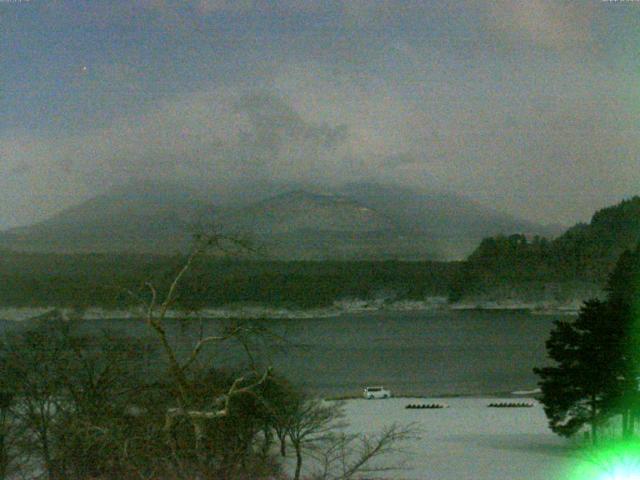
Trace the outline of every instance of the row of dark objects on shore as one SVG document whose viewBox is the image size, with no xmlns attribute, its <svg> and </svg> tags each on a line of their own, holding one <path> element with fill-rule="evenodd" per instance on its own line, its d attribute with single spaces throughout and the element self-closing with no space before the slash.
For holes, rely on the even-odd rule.
<svg viewBox="0 0 640 480">
<path fill-rule="evenodd" d="M 487 406 L 491 408 L 529 408 L 534 406 L 533 403 L 523 402 L 500 402 L 496 403 L 491 403 Z M 405 409 L 438 409 L 449 408 L 449 405 L 445 404 L 435 403 L 431 403 L 429 404 L 409 404 L 405 406 Z"/>
<path fill-rule="evenodd" d="M 432 403 L 430 404 L 410 404 L 405 407 L 407 409 L 437 409 L 448 408 L 449 406 L 445 404 Z"/>
</svg>

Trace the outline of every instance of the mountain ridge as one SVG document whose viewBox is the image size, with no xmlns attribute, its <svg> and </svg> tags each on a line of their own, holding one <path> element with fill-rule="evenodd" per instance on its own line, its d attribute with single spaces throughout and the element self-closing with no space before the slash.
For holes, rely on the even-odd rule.
<svg viewBox="0 0 640 480">
<path fill-rule="evenodd" d="M 212 202 L 216 192 L 174 184 L 132 183 L 116 188 L 69 208 L 33 225 L 0 232 L 0 246 L 21 251 L 73 253 L 90 252 L 170 253 L 188 248 L 190 236 L 201 225 L 215 224 L 223 232 L 250 234 L 265 245 L 270 256 L 280 259 L 409 259 L 456 259 L 471 251 L 485 235 L 536 230 L 541 231 L 542 227 L 492 210 L 457 194 L 426 191 L 388 184 L 352 183 L 337 187 L 291 185 L 290 189 L 280 186 L 258 199 L 225 201 L 220 195 L 216 204 Z"/>
</svg>

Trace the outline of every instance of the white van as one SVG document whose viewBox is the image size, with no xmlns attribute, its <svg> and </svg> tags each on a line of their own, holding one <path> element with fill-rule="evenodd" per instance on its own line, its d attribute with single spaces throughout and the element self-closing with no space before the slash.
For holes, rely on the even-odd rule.
<svg viewBox="0 0 640 480">
<path fill-rule="evenodd" d="M 364 398 L 369 399 L 383 399 L 391 397 L 391 392 L 385 389 L 381 386 L 370 386 L 364 388 Z"/>
</svg>

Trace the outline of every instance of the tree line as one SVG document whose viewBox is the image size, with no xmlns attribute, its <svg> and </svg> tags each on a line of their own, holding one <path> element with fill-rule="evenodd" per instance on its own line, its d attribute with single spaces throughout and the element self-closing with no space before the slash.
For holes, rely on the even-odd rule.
<svg viewBox="0 0 640 480">
<path fill-rule="evenodd" d="M 365 261 L 291 262 L 227 259 L 204 255 L 193 268 L 193 273 L 187 280 L 191 284 L 181 292 L 181 300 L 213 307 L 237 303 L 255 303 L 273 306 L 286 306 L 302 308 L 331 306 L 336 300 L 347 298 L 371 299 L 383 295 L 399 299 L 420 299 L 432 295 L 446 295 L 449 282 L 458 265 L 434 262 Z M 0 306 L 93 307 L 111 308 L 134 305 L 132 299 L 124 292 L 128 289 L 135 289 L 150 279 L 159 286 L 167 286 L 182 256 L 116 255 L 103 254 L 69 255 L 16 253 L 4 251 L 0 257 Z"/>
<path fill-rule="evenodd" d="M 523 285 L 527 288 L 552 283 L 579 281 L 600 285 L 604 285 L 617 260 L 625 250 L 634 248 L 640 238 L 640 197 L 636 196 L 596 212 L 589 224 L 577 224 L 559 237 L 552 240 L 541 237 L 527 238 L 524 234 L 502 235 L 484 239 L 477 248 L 468 258 L 454 277 L 451 284 L 450 296 L 453 300 L 489 292 L 503 286 Z"/>
</svg>

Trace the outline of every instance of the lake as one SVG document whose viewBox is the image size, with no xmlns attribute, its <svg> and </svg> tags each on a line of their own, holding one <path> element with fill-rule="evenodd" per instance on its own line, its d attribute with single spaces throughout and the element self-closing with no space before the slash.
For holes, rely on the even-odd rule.
<svg viewBox="0 0 640 480">
<path fill-rule="evenodd" d="M 263 320 L 258 323 L 280 337 L 282 341 L 267 340 L 253 346 L 262 364 L 273 364 L 278 371 L 310 392 L 326 396 L 359 395 L 364 385 L 384 385 L 398 395 L 434 396 L 453 395 L 502 395 L 517 390 L 530 390 L 536 388 L 537 379 L 531 368 L 546 364 L 545 343 L 555 317 L 534 315 L 526 312 L 488 311 L 439 311 L 382 311 L 347 314 L 336 317 L 307 319 Z M 205 320 L 201 327 L 194 323 L 184 324 L 171 320 L 166 324 L 180 350 L 186 351 L 202 331 L 206 334 L 220 329 L 221 321 Z M 139 320 L 83 320 L 87 328 L 94 331 L 107 327 L 136 336 L 144 336 L 147 327 Z M 238 361 L 241 350 L 229 344 L 219 350 L 215 361 L 219 366 Z M 3 322 L 4 328 L 10 327 L 9 322 Z"/>
<path fill-rule="evenodd" d="M 455 395 L 498 395 L 517 390 L 530 390 L 536 388 L 537 380 L 531 369 L 546 363 L 545 343 L 555 318 L 519 312 L 452 311 L 421 312 L 379 312 L 303 321 L 278 321 L 273 326 L 275 330 L 283 332 L 291 344 L 286 353 L 276 354 L 273 358 L 274 365 L 281 367 L 291 379 L 316 392 L 327 395 L 360 394 L 364 385 L 384 385 L 397 394 L 428 396 Z"/>
</svg>

